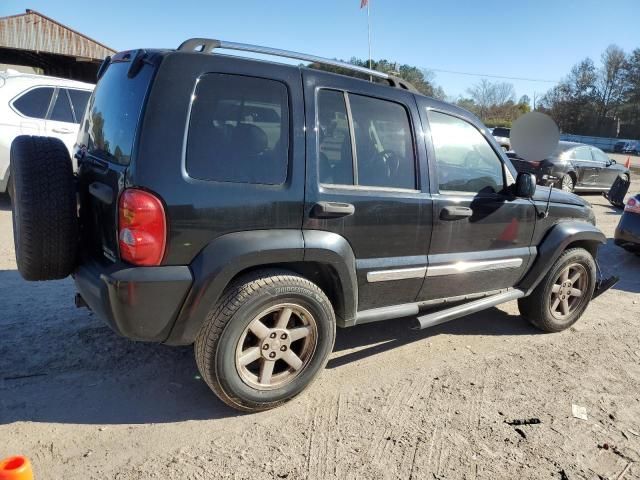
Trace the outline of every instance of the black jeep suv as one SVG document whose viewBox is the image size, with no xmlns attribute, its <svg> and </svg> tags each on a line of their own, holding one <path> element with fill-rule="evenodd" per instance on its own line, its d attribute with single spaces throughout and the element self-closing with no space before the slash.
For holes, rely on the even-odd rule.
<svg viewBox="0 0 640 480">
<path fill-rule="evenodd" d="M 140 50 L 123 52 L 105 60 L 80 129 L 76 154 L 77 174 L 62 143 L 54 138 L 22 136 L 15 139 L 11 154 L 13 213 L 17 267 L 26 280 L 48 280 L 72 275 L 78 288 L 77 305 L 89 307 L 118 333 L 132 339 L 182 345 L 195 343 L 195 357 L 204 380 L 226 404 L 251 412 L 275 407 L 297 395 L 320 373 L 332 350 L 336 328 L 413 315 L 424 328 L 517 298 L 521 313 L 543 331 L 561 331 L 578 320 L 594 295 L 608 287 L 596 278 L 596 251 L 606 238 L 597 228 L 590 204 L 572 194 L 536 186 L 532 174 L 519 174 L 479 120 L 464 109 L 423 96 L 405 82 L 385 74 L 298 53 L 204 39 L 192 39 L 176 50 Z M 218 47 L 290 57 L 352 70 L 363 79 L 295 66 L 218 54 Z"/>
</svg>

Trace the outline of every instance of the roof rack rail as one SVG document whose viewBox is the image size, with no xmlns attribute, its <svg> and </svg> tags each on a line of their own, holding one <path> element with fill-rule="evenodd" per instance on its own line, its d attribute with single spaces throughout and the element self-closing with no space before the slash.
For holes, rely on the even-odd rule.
<svg viewBox="0 0 640 480">
<path fill-rule="evenodd" d="M 183 42 L 177 49 L 181 51 L 192 51 L 202 53 L 211 53 L 218 48 L 256 53 L 294 59 L 342 68 L 356 72 L 385 80 L 393 87 L 411 91 L 416 93 L 420 93 L 414 86 L 404 80 L 392 75 L 386 73 L 340 61 L 325 58 L 307 54 L 261 46 L 213 39 L 201 38 L 192 38 Z"/>
</svg>

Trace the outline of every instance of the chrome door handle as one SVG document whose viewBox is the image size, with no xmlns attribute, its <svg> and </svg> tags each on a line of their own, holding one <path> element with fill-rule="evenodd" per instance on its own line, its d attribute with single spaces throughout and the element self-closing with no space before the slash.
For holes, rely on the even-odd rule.
<svg viewBox="0 0 640 480">
<path fill-rule="evenodd" d="M 52 131 L 56 133 L 67 134 L 73 133 L 73 131 L 72 129 L 64 128 L 53 128 Z"/>
<path fill-rule="evenodd" d="M 457 220 L 470 217 L 473 215 L 473 211 L 471 208 L 458 206 L 449 206 L 445 207 L 441 210 L 440 217 L 443 220 Z"/>
<path fill-rule="evenodd" d="M 355 211 L 354 205 L 348 203 L 334 202 L 318 202 L 313 207 L 311 211 L 311 216 L 318 218 L 337 218 L 352 215 Z"/>
</svg>

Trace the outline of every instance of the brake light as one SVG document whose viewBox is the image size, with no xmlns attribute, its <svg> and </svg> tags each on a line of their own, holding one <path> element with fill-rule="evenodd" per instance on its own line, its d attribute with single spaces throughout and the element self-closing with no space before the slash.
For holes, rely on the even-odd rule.
<svg viewBox="0 0 640 480">
<path fill-rule="evenodd" d="M 121 195 L 119 201 L 119 229 L 118 233 L 120 254 L 122 259 L 135 265 L 144 266 L 150 266 L 159 265 L 164 257 L 167 234 L 165 210 L 162 203 L 158 197 L 146 191 L 135 189 L 127 189 Z"/>
<path fill-rule="evenodd" d="M 633 197 L 628 200 L 628 201 L 624 209 L 624 211 L 626 211 L 640 214 L 640 201 Z"/>
</svg>

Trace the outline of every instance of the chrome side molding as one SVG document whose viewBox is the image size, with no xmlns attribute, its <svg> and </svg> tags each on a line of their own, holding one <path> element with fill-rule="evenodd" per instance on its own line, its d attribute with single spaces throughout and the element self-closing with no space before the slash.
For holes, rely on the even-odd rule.
<svg viewBox="0 0 640 480">
<path fill-rule="evenodd" d="M 387 270 L 367 272 L 367 281 L 370 283 L 395 280 L 399 280 L 417 278 L 424 278 L 428 268 L 427 267 L 417 267 Z"/>
<path fill-rule="evenodd" d="M 368 283 L 418 278 L 443 276 L 506 269 L 515 269 L 521 267 L 523 260 L 522 258 L 511 258 L 505 259 L 480 261 L 458 262 L 444 265 L 416 267 L 373 271 L 367 272 L 367 279 Z"/>
<path fill-rule="evenodd" d="M 488 271 L 503 269 L 512 269 L 519 268 L 523 262 L 523 258 L 513 258 L 509 259 L 492 260 L 482 261 L 458 262 L 457 263 L 437 266 L 432 266 L 427 269 L 427 277 L 431 277 Z"/>
</svg>

